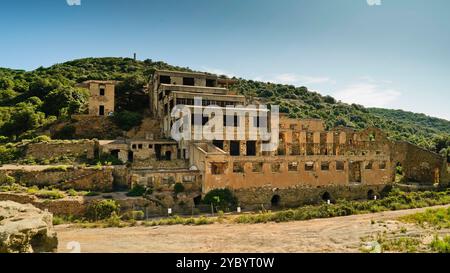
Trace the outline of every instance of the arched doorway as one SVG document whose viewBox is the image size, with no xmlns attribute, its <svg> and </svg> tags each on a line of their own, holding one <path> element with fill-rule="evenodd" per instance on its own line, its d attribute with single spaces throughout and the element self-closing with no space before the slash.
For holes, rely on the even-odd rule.
<svg viewBox="0 0 450 273">
<path fill-rule="evenodd" d="M 198 196 L 193 199 L 195 206 L 196 206 L 200 205 L 202 200 L 202 196 L 200 195 Z"/>
<path fill-rule="evenodd" d="M 271 206 L 274 207 L 278 207 L 280 206 L 281 198 L 279 195 L 274 195 L 271 200 Z"/>
<path fill-rule="evenodd" d="M 329 192 L 325 192 L 322 196 L 322 200 L 326 202 L 330 201 L 331 203 L 332 198 L 331 194 Z"/>
<path fill-rule="evenodd" d="M 368 200 L 374 200 L 376 195 L 374 191 L 373 190 L 369 190 L 367 196 Z"/>
</svg>

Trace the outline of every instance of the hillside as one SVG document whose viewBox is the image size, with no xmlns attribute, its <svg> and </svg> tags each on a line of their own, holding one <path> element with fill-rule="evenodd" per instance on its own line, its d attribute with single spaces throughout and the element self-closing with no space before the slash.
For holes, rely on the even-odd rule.
<svg viewBox="0 0 450 273">
<path fill-rule="evenodd" d="M 192 71 L 188 68 L 177 67 L 161 62 L 155 62 L 151 60 L 137 61 L 127 58 L 86 58 L 55 65 L 48 68 L 39 68 L 33 71 L 25 71 L 0 68 L 0 133 L 3 142 L 35 137 L 39 130 L 60 120 L 70 120 L 70 115 L 86 111 L 87 96 L 86 92 L 75 87 L 76 83 L 89 79 L 110 80 L 119 80 L 123 83 L 117 87 L 118 105 L 119 111 L 141 111 L 146 106 L 142 101 L 133 97 L 133 91 L 139 91 L 146 82 L 148 77 L 154 69 L 162 69 Z M 395 110 L 367 108 L 360 105 L 342 103 L 329 96 L 323 96 L 317 93 L 309 91 L 307 87 L 297 87 L 286 85 L 260 82 L 242 79 L 238 79 L 238 83 L 232 88 L 240 93 L 257 100 L 280 105 L 280 110 L 294 118 L 320 118 L 324 120 L 329 128 L 341 125 L 361 129 L 370 126 L 375 126 L 387 131 L 393 139 L 409 141 L 431 150 L 441 152 L 444 145 L 446 150 L 450 145 L 450 121 L 429 117 L 425 115 Z"/>
</svg>

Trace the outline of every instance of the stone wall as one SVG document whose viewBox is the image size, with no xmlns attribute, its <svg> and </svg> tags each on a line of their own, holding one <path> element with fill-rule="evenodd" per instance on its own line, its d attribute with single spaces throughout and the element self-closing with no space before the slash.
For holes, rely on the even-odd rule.
<svg viewBox="0 0 450 273">
<path fill-rule="evenodd" d="M 105 167 L 101 169 L 89 168 L 68 168 L 67 171 L 50 169 L 46 170 L 1 170 L 1 174 L 6 174 L 15 178 L 16 182 L 23 184 L 30 187 L 32 186 L 45 187 L 52 186 L 63 190 L 72 189 L 83 191 L 94 191 L 109 192 L 113 190 L 113 185 L 114 179 L 113 172 L 113 168 Z"/>
<path fill-rule="evenodd" d="M 392 148 L 392 164 L 394 168 L 399 164 L 403 169 L 406 182 L 417 182 L 431 185 L 441 183 L 446 183 L 447 177 L 448 176 L 445 159 L 438 154 L 426 150 L 407 142 L 395 142 Z"/>
<path fill-rule="evenodd" d="M 31 204 L 38 208 L 42 210 L 47 210 L 55 215 L 62 216 L 67 216 L 72 215 L 78 217 L 84 216 L 87 206 L 81 198 L 74 198 L 58 200 L 42 200 L 32 195 L 15 193 L 0 193 L 0 201 L 12 201 L 23 204 Z"/>
<path fill-rule="evenodd" d="M 239 201 L 240 205 L 245 209 L 260 208 L 262 204 L 265 208 L 269 208 L 273 206 L 272 202 L 276 195 L 278 198 L 278 207 L 298 207 L 304 205 L 310 205 L 322 202 L 329 197 L 332 202 L 340 199 L 353 200 L 365 200 L 376 195 L 376 196 L 380 197 L 386 185 L 364 185 L 356 186 L 336 186 L 314 187 L 295 187 L 284 189 L 276 189 L 268 187 L 263 188 L 237 189 L 234 192 Z"/>
<path fill-rule="evenodd" d="M 184 185 L 185 191 L 194 192 L 201 192 L 201 177 L 199 171 L 192 171 L 183 169 L 181 170 L 159 171 L 157 170 L 135 170 L 131 172 L 131 183 L 130 187 L 137 184 L 150 187 L 157 191 L 173 191 L 175 183 L 180 183 Z"/>
<path fill-rule="evenodd" d="M 92 140 L 81 140 L 79 141 L 56 141 L 36 143 L 31 143 L 26 146 L 25 152 L 25 156 L 40 159 L 47 159 L 56 158 L 64 156 L 78 158 L 82 158 L 84 157 L 90 159 L 94 158 L 97 145 L 97 142 Z"/>
</svg>

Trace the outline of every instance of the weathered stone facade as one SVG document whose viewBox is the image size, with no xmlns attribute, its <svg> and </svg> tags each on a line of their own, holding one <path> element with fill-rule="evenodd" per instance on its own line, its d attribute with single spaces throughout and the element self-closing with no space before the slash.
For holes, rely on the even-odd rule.
<svg viewBox="0 0 450 273">
<path fill-rule="evenodd" d="M 51 168 L 42 170 L 33 170 L 33 166 L 23 169 L 13 169 L 9 170 L 4 168 L 0 170 L 1 175 L 8 175 L 15 178 L 15 181 L 24 185 L 30 186 L 47 187 L 53 187 L 65 190 L 71 189 L 83 191 L 92 191 L 109 192 L 113 190 L 114 177 L 113 174 L 113 168 L 104 167 L 100 169 L 94 168 L 74 168 L 70 167 L 65 170 L 60 170 Z"/>
<path fill-rule="evenodd" d="M 110 116 L 115 110 L 115 88 L 116 82 L 112 81 L 96 81 L 92 80 L 90 81 L 86 81 L 78 85 L 79 87 L 83 87 L 88 89 L 90 93 L 89 102 L 89 115 L 94 116 Z"/>
<path fill-rule="evenodd" d="M 80 140 L 76 141 L 55 141 L 36 143 L 31 143 L 26 146 L 25 153 L 25 157 L 29 158 L 44 159 L 49 159 L 63 157 L 84 158 L 91 159 L 95 157 L 95 152 L 98 145 L 96 141 L 92 140 Z"/>
</svg>

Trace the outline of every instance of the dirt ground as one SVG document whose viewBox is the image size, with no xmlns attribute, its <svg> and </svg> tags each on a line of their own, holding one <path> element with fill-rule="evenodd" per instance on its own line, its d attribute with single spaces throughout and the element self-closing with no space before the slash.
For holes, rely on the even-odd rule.
<svg viewBox="0 0 450 273">
<path fill-rule="evenodd" d="M 308 253 L 360 252 L 362 238 L 385 231 L 390 232 L 397 232 L 403 227 L 408 229 L 407 236 L 418 236 L 425 235 L 426 231 L 416 226 L 403 223 L 396 221 L 399 217 L 423 211 L 426 209 L 417 209 L 413 210 L 399 211 L 325 219 L 284 223 L 255 224 L 251 225 L 237 224 L 217 224 L 201 226 L 169 226 L 91 229 L 78 229 L 65 226 L 56 226 L 59 240 L 59 252 L 70 252 L 67 245 L 71 242 L 79 242 L 81 252 L 86 253 L 183 253 L 227 253 L 231 252 L 248 253 L 271 253 L 275 252 Z"/>
</svg>

